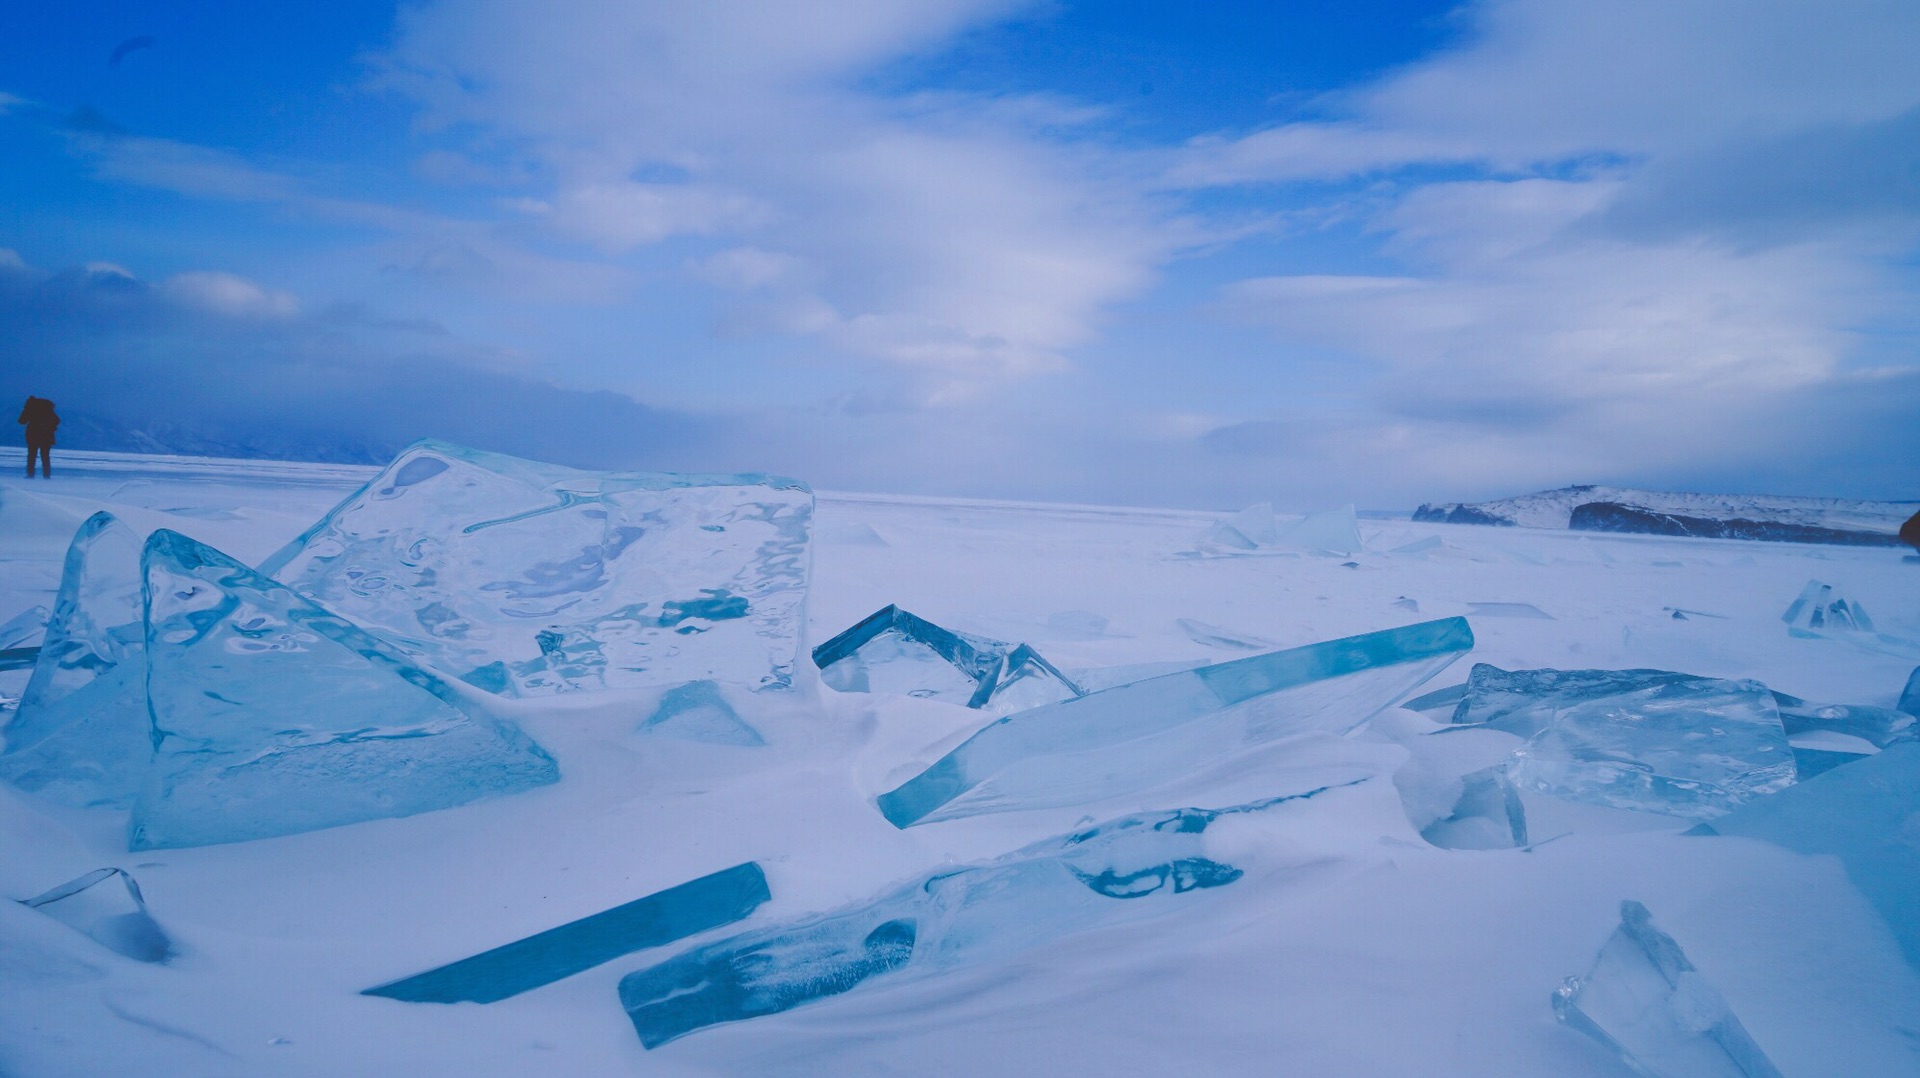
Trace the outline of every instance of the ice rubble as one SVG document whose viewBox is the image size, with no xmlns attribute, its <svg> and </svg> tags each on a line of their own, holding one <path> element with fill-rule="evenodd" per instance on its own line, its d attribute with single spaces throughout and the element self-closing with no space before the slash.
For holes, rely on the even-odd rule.
<svg viewBox="0 0 1920 1078">
<path fill-rule="evenodd" d="M 1267 550 L 1302 550 L 1347 555 L 1358 553 L 1362 548 L 1354 507 L 1350 505 L 1313 513 L 1284 526 L 1279 523 L 1269 503 L 1256 503 L 1230 518 L 1216 522 L 1201 536 L 1200 545 L 1205 550 L 1217 553 L 1252 552 Z"/>
<path fill-rule="evenodd" d="M 1754 800 L 1730 813 L 1695 827 L 1690 833 L 1758 838 L 1801 853 L 1838 856 L 1853 883 L 1885 918 L 1910 963 L 1920 969 L 1920 775 L 1920 743 L 1897 744 L 1767 797 Z"/>
<path fill-rule="evenodd" d="M 573 975 L 635 951 L 661 946 L 746 917 L 771 897 L 765 876 L 757 863 L 746 862 L 437 968 L 365 990 L 361 994 L 414 1002 L 495 1002 Z"/>
<path fill-rule="evenodd" d="M 1224 817 L 1255 814 L 1326 791 L 1322 788 L 1220 810 L 1184 809 L 1123 817 L 1065 837 L 1044 840 L 987 863 L 935 871 L 856 907 L 742 934 L 679 955 L 622 978 L 619 999 L 648 1049 L 709 1025 L 769 1015 L 853 989 L 875 978 L 904 970 L 937 971 L 1001 957 L 1101 923 L 1158 914 L 1178 895 L 1233 883 L 1245 873 L 1209 848 L 1208 829 Z"/>
<path fill-rule="evenodd" d="M 898 827 L 984 813 L 1075 804 L 1120 792 L 1152 788 L 1276 738 L 1312 731 L 1347 732 L 1421 683 L 1473 647 L 1466 619 L 1452 618 L 1310 645 L 1161 676 L 1008 716 L 982 729 L 919 774 L 878 798 L 878 808 Z"/>
<path fill-rule="evenodd" d="M 141 891 L 133 877 L 121 868 L 99 868 L 20 903 L 66 924 L 125 957 L 149 963 L 165 962 L 171 955 L 172 943 L 149 913 Z"/>
<path fill-rule="evenodd" d="M 1633 810 L 1697 818 L 1716 816 L 1747 800 L 1782 789 L 1796 780 L 1794 758 L 1772 694 L 1759 682 L 1722 680 L 1654 670 L 1507 670 L 1476 663 L 1453 720 L 1457 724 L 1479 723 L 1529 738 L 1506 765 L 1509 776 L 1521 786 L 1563 798 Z"/>
<path fill-rule="evenodd" d="M 6 744 L 0 755 L 0 779 L 66 804 L 126 806 L 134 796 L 137 778 L 150 751 L 146 697 L 146 657 L 139 536 L 109 513 L 100 512 L 83 521 L 67 550 L 60 588 L 32 674 L 12 722 L 5 728 Z"/>
<path fill-rule="evenodd" d="M 148 538 L 144 553 L 152 758 L 133 810 L 130 846 L 133 850 L 241 841 L 443 808 L 558 781 L 554 760 L 517 730 L 462 711 L 451 688 L 367 632 L 220 553 L 178 533 L 160 529 Z"/>
<path fill-rule="evenodd" d="M 1028 645 L 1009 643 L 947 629 L 889 604 L 814 649 L 811 655 L 824 683 L 840 692 L 873 692 L 933 699 L 999 712 L 1027 709 L 1084 695 L 1081 688 Z"/>
<path fill-rule="evenodd" d="M 1790 633 L 1797 636 L 1816 636 L 1842 632 L 1875 632 L 1872 621 L 1862 604 L 1835 593 L 1834 587 L 1812 579 L 1781 616 L 1789 626 Z"/>
<path fill-rule="evenodd" d="M 1653 925 L 1645 905 L 1629 900 L 1621 904 L 1621 923 L 1597 955 L 1592 969 L 1584 976 L 1569 977 L 1553 995 L 1553 1006 L 1558 1019 L 1600 1041 L 1636 1071 L 1659 1078 L 1780 1078 L 1780 1073 L 1754 1042 L 1715 987 L 1698 972 L 1673 938 Z"/>
<path fill-rule="evenodd" d="M 810 565 L 811 491 L 797 480 L 754 474 L 589 473 L 427 440 L 407 448 L 375 478 L 261 566 L 261 571 L 391 642 L 417 662 L 497 694 L 534 695 L 585 689 L 649 687 L 705 679 L 762 689 L 790 687 L 801 638 Z"/>
</svg>

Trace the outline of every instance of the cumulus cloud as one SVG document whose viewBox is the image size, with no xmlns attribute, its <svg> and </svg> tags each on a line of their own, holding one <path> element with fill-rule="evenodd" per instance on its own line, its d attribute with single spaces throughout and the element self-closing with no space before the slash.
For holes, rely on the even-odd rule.
<svg viewBox="0 0 1920 1078">
<path fill-rule="evenodd" d="M 1027 6 L 995 0 L 848 0 L 800 6 L 774 2 L 622 4 L 585 0 L 555 7 L 497 1 L 475 5 L 429 4 L 407 10 L 379 81 L 418 100 L 429 125 L 461 125 L 536 162 L 547 183 L 527 205 L 560 235 L 614 252 L 687 236 L 713 237 L 717 249 L 699 271 L 765 289 L 772 281 L 722 268 L 731 251 L 756 250 L 808 269 L 805 279 L 786 274 L 774 297 L 736 303 L 730 326 L 815 336 L 830 349 L 940 376 L 928 382 L 928 400 L 952 395 L 958 386 L 1064 369 L 1066 351 L 1094 338 L 1103 309 L 1142 291 L 1183 238 L 1109 154 L 1078 145 L 1058 132 L 1087 114 L 1069 109 L 933 97 L 895 99 L 861 89 L 860 78 L 879 65 L 937 45 L 958 30 Z"/>
</svg>

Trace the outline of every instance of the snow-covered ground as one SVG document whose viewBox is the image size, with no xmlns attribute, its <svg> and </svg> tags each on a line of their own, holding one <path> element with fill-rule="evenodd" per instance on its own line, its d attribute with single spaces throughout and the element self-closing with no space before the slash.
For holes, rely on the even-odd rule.
<svg viewBox="0 0 1920 1078">
<path fill-rule="evenodd" d="M 1530 800 L 1531 849 L 1437 850 L 1410 823 L 1394 774 L 1437 762 L 1432 716 L 1391 708 L 1350 736 L 1312 735 L 1274 743 L 1166 793 L 894 829 L 872 802 L 989 718 L 943 702 L 831 692 L 812 682 L 749 713 L 768 746 L 720 746 L 641 734 L 647 694 L 476 703 L 517 721 L 560 762 L 560 784 L 454 809 L 255 842 L 128 854 L 123 813 L 62 809 L 0 786 L 0 894 L 22 899 L 102 865 L 129 869 L 180 953 L 166 966 L 126 961 L 39 912 L 0 902 L 0 1072 L 8 1075 L 1077 1074 L 1621 1075 L 1618 1059 L 1555 1019 L 1548 999 L 1564 977 L 1586 972 L 1628 899 L 1643 901 L 1786 1075 L 1920 1075 L 1920 977 L 1838 863 L 1743 839 L 1681 836 L 1694 821 Z M 1363 554 L 1187 557 L 1214 514 L 822 493 L 816 519 L 809 639 L 817 643 L 890 602 L 949 628 L 1031 643 L 1062 668 L 1248 655 L 1196 642 L 1181 618 L 1288 647 L 1463 613 L 1478 646 L 1427 688 L 1464 681 L 1468 666 L 1671 669 L 1761 682 L 1812 701 L 1893 706 L 1920 650 L 1920 569 L 1895 551 L 1362 521 Z M 710 1028 L 644 1051 L 615 994 L 619 978 L 685 947 L 636 954 L 498 1004 L 413 1005 L 357 992 L 747 860 L 763 864 L 774 896 L 749 922 L 758 926 L 855 903 L 937 866 L 980 861 L 1087 823 L 1160 808 L 1225 806 L 1364 779 L 1272 810 L 1261 828 L 1239 834 L 1249 872 L 1233 885 L 1185 894 L 1144 919 L 1096 925 L 946 973 L 890 978 L 783 1014 Z M 257 563 L 364 480 L 371 469 L 57 453 L 55 481 L 0 480 L 0 621 L 53 597 L 67 540 L 88 513 L 107 507 L 140 530 L 167 526 Z M 1780 615 L 1811 578 L 1865 603 L 1882 635 L 1858 640 L 1790 637 Z M 17 695 L 24 674 L 0 674 L 0 691 Z"/>
</svg>

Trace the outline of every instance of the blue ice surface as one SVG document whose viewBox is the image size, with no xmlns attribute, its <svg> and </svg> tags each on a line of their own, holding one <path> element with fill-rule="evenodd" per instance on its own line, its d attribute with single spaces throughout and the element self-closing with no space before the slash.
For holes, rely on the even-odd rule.
<svg viewBox="0 0 1920 1078">
<path fill-rule="evenodd" d="M 1638 901 L 1622 901 L 1620 925 L 1601 949 L 1587 975 L 1569 977 L 1553 995 L 1554 1013 L 1564 1023 L 1598 1040 L 1636 1071 L 1659 1078 L 1780 1078 L 1780 1073 L 1752 1039 L 1715 987 L 1694 967 L 1675 940 L 1653 924 L 1647 908 Z"/>
<path fill-rule="evenodd" d="M 1123 817 L 1067 836 L 1044 840 L 992 861 L 934 872 L 854 907 L 743 934 L 692 950 L 622 978 L 619 997 L 647 1049 L 708 1026 L 767 1015 L 846 992 L 885 975 L 905 970 L 937 971 L 1000 958 L 1103 923 L 1160 913 L 1179 895 L 1234 883 L 1245 873 L 1209 848 L 1207 830 L 1224 817 L 1259 813 L 1327 791 L 1326 787 L 1220 810 L 1191 808 Z"/>
<path fill-rule="evenodd" d="M 1898 703 L 1898 709 L 1911 715 L 1920 715 L 1920 667 L 1916 667 L 1906 683 Z"/>
<path fill-rule="evenodd" d="M 1475 663 L 1450 720 L 1455 725 L 1483 725 L 1522 737 L 1531 737 L 1546 728 L 1559 710 L 1575 705 L 1611 699 L 1672 684 L 1689 690 L 1714 687 L 1716 680 L 1686 673 L 1648 669 L 1551 669 L 1505 670 L 1490 664 Z M 1408 703 L 1409 707 L 1422 704 L 1438 706 L 1442 695 L 1435 693 Z"/>
<path fill-rule="evenodd" d="M 146 701 L 146 668 L 140 538 L 110 513 L 94 513 L 79 527 L 67 551 L 53 613 L 20 705 L 5 731 L 6 745 L 0 756 L 0 777 L 27 791 L 67 805 L 126 807 L 132 800 L 151 751 Z"/>
<path fill-rule="evenodd" d="M 719 685 L 712 681 L 701 680 L 674 687 L 663 694 L 653 713 L 640 725 L 642 731 L 702 742 L 748 746 L 763 746 L 765 742 L 758 732 L 740 716 L 727 701 Z"/>
<path fill-rule="evenodd" d="M 365 990 L 360 994 L 413 1002 L 453 1003 L 462 1002 L 492 1003 L 552 983 L 638 950 L 656 947 L 747 917 L 771 896 L 760 865 L 749 861 L 437 968 Z"/>
<path fill-rule="evenodd" d="M 1359 725 L 1471 649 L 1474 639 L 1465 618 L 1451 618 L 1309 645 L 1168 674 L 1001 718 L 978 732 L 916 776 L 876 799 L 880 811 L 897 827 L 986 813 L 1078 804 L 1122 792 L 1152 788 L 1278 738 L 1315 731 L 1343 733 Z"/>
<path fill-rule="evenodd" d="M 715 679 L 757 690 L 790 688 L 799 653 L 810 570 L 811 491 L 800 481 L 758 474 L 696 475 L 580 471 L 428 440 L 406 448 L 388 467 L 261 566 L 262 572 L 380 636 L 422 665 L 499 695 L 522 696 L 605 689 L 646 688 Z"/>
<path fill-rule="evenodd" d="M 1081 688 L 1027 644 L 1015 644 L 950 630 L 890 604 L 815 648 L 811 654 L 824 683 L 840 692 L 878 692 L 942 700 L 978 709 L 1023 709 L 1083 695 Z"/>
<path fill-rule="evenodd" d="M 1567 702 L 1556 709 L 1551 720 L 1516 751 L 1506 767 L 1515 784 L 1564 799 L 1638 811 L 1699 819 L 1721 815 L 1747 800 L 1773 793 L 1796 782 L 1795 761 L 1770 692 L 1758 682 L 1693 679 L 1683 682 L 1666 681 L 1604 697 Z"/>
<path fill-rule="evenodd" d="M 251 840 L 439 809 L 555 783 L 560 775 L 554 761 L 518 729 L 463 710 L 450 686 L 356 626 L 211 548 L 172 531 L 160 530 L 146 543 L 148 689 L 153 759 L 132 812 L 132 850 Z"/>
<path fill-rule="evenodd" d="M 1886 920 L 1909 963 L 1920 970 L 1920 825 L 1920 743 L 1899 743 L 1764 798 L 1755 799 L 1728 814 L 1696 826 L 1689 834 L 1737 836 L 1764 840 L 1800 853 L 1838 856 L 1852 882 Z"/>
<path fill-rule="evenodd" d="M 1524 805 L 1502 766 L 1494 766 L 1467 774 L 1461 778 L 1462 789 L 1448 816 L 1436 820 L 1421 829 L 1421 836 L 1433 846 L 1451 849 L 1493 849 L 1526 847 L 1529 841 Z"/>
<path fill-rule="evenodd" d="M 65 923 L 121 955 L 141 962 L 162 963 L 172 956 L 172 943 L 149 913 L 141 891 L 133 877 L 121 868 L 99 868 L 20 903 Z"/>
</svg>

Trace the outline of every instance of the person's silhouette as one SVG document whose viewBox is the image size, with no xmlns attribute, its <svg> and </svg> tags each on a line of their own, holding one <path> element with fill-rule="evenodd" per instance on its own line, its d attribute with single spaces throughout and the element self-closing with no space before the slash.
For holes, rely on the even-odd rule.
<svg viewBox="0 0 1920 1078">
<path fill-rule="evenodd" d="M 55 443 L 55 432 L 60 422 L 51 400 L 30 395 L 18 419 L 19 423 L 24 426 L 27 449 L 27 478 L 34 478 L 36 454 L 45 478 L 51 478 L 50 450 Z"/>
</svg>

